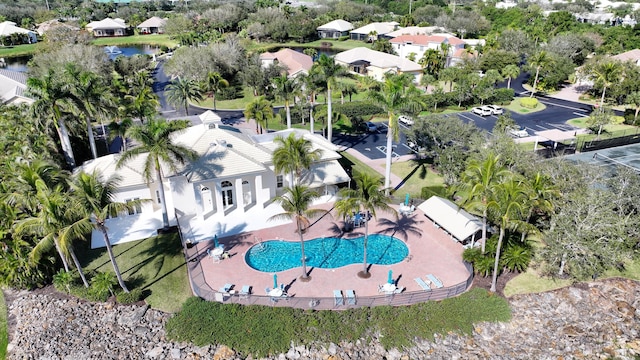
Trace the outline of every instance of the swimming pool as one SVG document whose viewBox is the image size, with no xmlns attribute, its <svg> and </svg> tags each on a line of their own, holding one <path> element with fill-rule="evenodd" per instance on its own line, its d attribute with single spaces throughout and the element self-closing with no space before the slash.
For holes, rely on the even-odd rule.
<svg viewBox="0 0 640 360">
<path fill-rule="evenodd" d="M 331 238 L 320 238 L 304 241 L 305 247 L 306 265 L 311 267 L 326 268 L 330 269 L 363 262 L 363 251 L 364 237 L 349 239 Z M 301 246 L 299 241 L 268 240 L 256 245 L 249 249 L 245 257 L 247 264 L 254 269 L 265 272 L 278 272 L 302 266 L 301 261 Z M 408 256 L 408 248 L 401 240 L 387 235 L 373 234 L 368 237 L 367 250 L 367 262 L 371 264 L 388 265 L 398 263 Z"/>
</svg>

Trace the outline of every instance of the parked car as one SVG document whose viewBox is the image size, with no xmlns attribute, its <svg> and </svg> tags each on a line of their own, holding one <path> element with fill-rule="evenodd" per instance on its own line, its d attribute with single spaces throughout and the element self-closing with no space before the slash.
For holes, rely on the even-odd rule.
<svg viewBox="0 0 640 360">
<path fill-rule="evenodd" d="M 476 107 L 472 108 L 471 112 L 477 115 L 482 116 L 489 116 L 493 114 L 492 110 L 486 106 L 481 106 L 483 107 Z"/>
<path fill-rule="evenodd" d="M 519 127 L 513 127 L 509 129 L 509 132 L 512 136 L 520 138 L 529 136 L 529 134 L 525 128 Z"/>
<path fill-rule="evenodd" d="M 495 105 L 487 105 L 486 107 L 490 109 L 491 110 L 493 115 L 498 115 L 503 114 L 503 108 L 499 106 Z"/>
<path fill-rule="evenodd" d="M 365 126 L 368 132 L 376 132 L 378 129 L 377 125 L 375 123 L 371 122 L 367 122 L 366 121 Z"/>
<path fill-rule="evenodd" d="M 412 126 L 414 123 L 414 121 L 410 118 L 408 116 L 402 115 L 398 117 L 398 122 L 407 126 Z"/>
</svg>

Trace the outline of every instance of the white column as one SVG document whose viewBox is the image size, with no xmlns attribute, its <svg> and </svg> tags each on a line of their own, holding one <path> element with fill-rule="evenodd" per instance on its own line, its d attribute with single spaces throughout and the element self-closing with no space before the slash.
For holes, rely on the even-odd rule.
<svg viewBox="0 0 640 360">
<path fill-rule="evenodd" d="M 240 213 L 244 213 L 244 206 L 243 193 L 242 178 L 238 178 L 235 180 L 234 193 L 234 202 L 236 206 L 236 210 L 240 212 Z"/>
<path fill-rule="evenodd" d="M 220 182 L 215 182 L 214 186 L 214 190 L 216 207 L 216 212 L 223 212 L 224 210 L 222 195 L 222 191 L 221 184 Z"/>
</svg>

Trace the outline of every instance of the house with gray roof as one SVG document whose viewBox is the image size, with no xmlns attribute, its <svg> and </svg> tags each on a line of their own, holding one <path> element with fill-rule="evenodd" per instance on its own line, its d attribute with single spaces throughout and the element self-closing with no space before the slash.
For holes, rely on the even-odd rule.
<svg viewBox="0 0 640 360">
<path fill-rule="evenodd" d="M 84 27 L 88 30 L 86 31 L 92 32 L 95 37 L 126 36 L 128 27 L 123 19 L 118 18 L 114 19 L 109 18 L 105 18 L 105 19 L 98 21 L 91 22 Z"/>
<path fill-rule="evenodd" d="M 378 37 L 382 37 L 386 34 L 398 29 L 399 23 L 397 22 L 374 22 L 353 30 L 350 33 L 350 38 L 353 40 L 370 41 L 374 41 L 378 39 Z"/>
<path fill-rule="evenodd" d="M 0 103 L 5 104 L 18 104 L 25 103 L 30 104 L 34 102 L 34 100 L 25 95 L 27 87 L 26 85 L 27 77 L 25 73 L 3 69 L 0 69 Z"/>
<path fill-rule="evenodd" d="M 354 26 L 349 22 L 344 20 L 338 19 L 325 24 L 317 28 L 318 37 L 323 38 L 331 38 L 335 39 L 339 38 L 343 36 L 348 36 L 350 30 L 354 29 Z"/>
</svg>

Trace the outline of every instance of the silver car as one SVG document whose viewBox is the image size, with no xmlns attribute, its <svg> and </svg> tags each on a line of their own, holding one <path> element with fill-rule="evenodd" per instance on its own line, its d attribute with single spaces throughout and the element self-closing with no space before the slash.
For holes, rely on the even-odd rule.
<svg viewBox="0 0 640 360">
<path fill-rule="evenodd" d="M 471 112 L 477 115 L 482 116 L 489 116 L 493 114 L 492 110 L 490 109 L 486 106 L 481 106 L 483 107 L 476 107 L 472 108 Z"/>
<path fill-rule="evenodd" d="M 398 117 L 398 122 L 407 126 L 412 126 L 414 123 L 414 121 L 410 118 L 408 116 L 402 115 Z"/>
<path fill-rule="evenodd" d="M 484 107 L 491 109 L 493 115 L 498 115 L 503 114 L 503 108 L 499 106 L 495 105 L 488 105 Z"/>
</svg>

